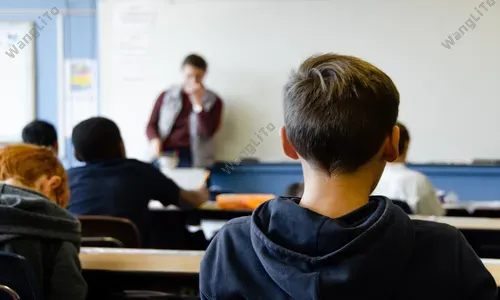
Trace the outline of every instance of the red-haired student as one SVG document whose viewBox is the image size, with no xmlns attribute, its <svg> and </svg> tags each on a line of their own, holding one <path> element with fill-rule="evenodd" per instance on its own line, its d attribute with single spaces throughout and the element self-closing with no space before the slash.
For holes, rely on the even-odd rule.
<svg viewBox="0 0 500 300">
<path fill-rule="evenodd" d="M 32 267 L 37 283 L 38 294 L 47 300 L 82 300 L 86 298 L 87 286 L 82 276 L 78 253 L 81 237 L 79 221 L 64 209 L 69 202 L 69 192 L 67 176 L 63 167 L 54 154 L 49 148 L 22 144 L 5 147 L 0 152 L 0 183 L 0 201 L 0 251 L 5 251 L 17 254 L 24 257 Z"/>
</svg>

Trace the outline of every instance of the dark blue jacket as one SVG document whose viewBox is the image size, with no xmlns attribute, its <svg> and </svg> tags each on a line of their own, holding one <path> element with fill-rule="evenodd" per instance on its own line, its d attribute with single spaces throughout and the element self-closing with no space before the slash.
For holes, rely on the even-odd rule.
<svg viewBox="0 0 500 300">
<path fill-rule="evenodd" d="M 410 220 L 408 216 L 385 197 L 372 197 L 366 205 L 340 218 L 332 219 L 318 214 L 296 204 L 297 199 L 277 199 L 263 204 L 249 217 L 235 219 L 227 224 L 216 236 L 207 250 L 201 266 L 200 287 L 202 299 L 270 299 L 274 300 L 287 299 L 307 300 L 312 299 L 382 299 L 412 299 L 441 300 L 450 299 L 491 300 L 496 299 L 497 288 L 494 280 L 457 228 L 438 223 Z"/>
<path fill-rule="evenodd" d="M 180 190 L 176 184 L 151 165 L 132 159 L 117 159 L 95 163 L 89 163 L 84 166 L 70 169 L 68 173 L 70 192 L 70 199 L 68 207 L 69 212 L 77 216 L 86 215 L 102 215 L 126 218 L 132 221 L 138 228 L 145 246 L 147 246 L 150 226 L 148 204 L 151 199 L 160 201 L 165 206 L 179 204 L 179 196 Z"/>
</svg>

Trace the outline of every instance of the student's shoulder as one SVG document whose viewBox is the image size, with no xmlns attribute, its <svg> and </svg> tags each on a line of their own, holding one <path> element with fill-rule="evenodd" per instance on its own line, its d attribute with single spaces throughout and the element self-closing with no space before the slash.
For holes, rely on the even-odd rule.
<svg viewBox="0 0 500 300">
<path fill-rule="evenodd" d="M 133 176 L 139 180 L 142 180 L 146 182 L 151 182 L 152 179 L 155 184 L 159 183 L 156 181 L 167 177 L 157 168 L 150 163 L 148 163 L 134 159 L 126 159 L 124 163 L 126 165 L 121 169 L 131 176 Z"/>
<path fill-rule="evenodd" d="M 226 223 L 217 233 L 211 242 L 205 254 L 202 264 L 202 269 L 206 270 L 211 268 L 212 262 L 218 257 L 226 259 L 229 256 L 233 256 L 233 254 L 243 250 L 251 248 L 251 237 L 250 233 L 251 221 L 251 216 L 233 219 Z"/>
<path fill-rule="evenodd" d="M 459 234 L 459 230 L 455 227 L 448 224 L 431 221 L 423 220 L 419 220 L 413 219 L 412 222 L 414 226 L 416 233 L 427 233 L 425 234 L 432 233 L 441 236 L 453 236 Z"/>
<path fill-rule="evenodd" d="M 124 160 L 123 163 L 124 164 L 131 167 L 131 168 L 148 171 L 149 172 L 160 172 L 160 170 L 155 167 L 150 163 L 148 163 L 135 159 L 128 159 L 128 158 Z"/>
<path fill-rule="evenodd" d="M 455 247 L 462 238 L 460 231 L 456 228 L 447 224 L 429 221 L 421 220 L 412 220 L 414 226 L 416 242 L 420 244 L 431 244 L 435 247 L 442 247 L 444 246 Z"/>
<path fill-rule="evenodd" d="M 248 268 L 248 264 L 252 264 L 254 260 L 248 251 L 252 251 L 250 232 L 251 222 L 251 216 L 233 219 L 226 223 L 222 229 L 216 234 L 205 253 L 200 266 L 200 291 L 205 297 L 205 299 L 219 299 L 216 294 L 226 294 L 224 286 L 220 284 L 220 278 L 235 278 L 242 275 Z"/>
<path fill-rule="evenodd" d="M 233 238 L 238 236 L 242 237 L 246 235 L 250 235 L 251 216 L 246 216 L 232 219 L 225 224 L 217 234 L 218 238 Z"/>
<path fill-rule="evenodd" d="M 228 222 L 218 231 L 213 240 L 210 248 L 214 249 L 217 248 L 219 249 L 214 251 L 217 252 L 222 251 L 221 247 L 227 250 L 231 250 L 228 248 L 243 247 L 247 242 L 251 243 L 250 239 L 251 217 L 249 216 L 232 219 Z"/>
<path fill-rule="evenodd" d="M 250 231 L 251 223 L 251 217 L 247 216 L 233 219 L 226 223 L 217 233 L 211 242 L 207 250 L 203 261 L 211 260 L 215 257 L 225 256 L 231 253 L 233 253 L 236 248 L 241 248 L 245 249 L 249 247 L 251 243 Z"/>
<path fill-rule="evenodd" d="M 469 255 L 464 253 L 464 249 L 470 248 L 466 240 L 458 229 L 449 225 L 435 222 L 419 220 L 414 220 L 414 240 L 412 248 L 413 266 L 416 270 L 420 269 L 423 273 L 432 270 L 439 272 L 446 270 L 452 270 L 465 259 L 470 259 Z M 451 276 L 449 271 L 443 271 L 442 275 L 447 274 Z M 452 276 L 460 276 L 457 273 Z"/>
</svg>

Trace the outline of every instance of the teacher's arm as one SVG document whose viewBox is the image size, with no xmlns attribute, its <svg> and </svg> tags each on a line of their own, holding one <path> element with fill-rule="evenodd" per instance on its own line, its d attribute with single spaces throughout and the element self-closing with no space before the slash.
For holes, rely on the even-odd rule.
<svg viewBox="0 0 500 300">
<path fill-rule="evenodd" d="M 204 110 L 198 113 L 198 131 L 207 137 L 212 137 L 216 132 L 219 128 L 221 121 L 222 114 L 223 104 L 220 98 L 217 98 L 217 100 L 209 111 Z"/>
<path fill-rule="evenodd" d="M 150 141 L 153 145 L 154 150 L 156 155 L 160 155 L 162 148 L 162 143 L 158 128 L 159 118 L 165 92 L 164 92 L 159 95 L 156 101 L 147 126 L 146 131 L 147 136 Z"/>
</svg>

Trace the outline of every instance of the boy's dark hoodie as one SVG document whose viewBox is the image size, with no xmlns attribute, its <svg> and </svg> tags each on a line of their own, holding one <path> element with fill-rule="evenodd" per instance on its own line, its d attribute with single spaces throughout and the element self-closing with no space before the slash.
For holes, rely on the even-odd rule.
<svg viewBox="0 0 500 300">
<path fill-rule="evenodd" d="M 412 220 L 386 197 L 372 197 L 366 205 L 344 216 L 334 219 L 320 215 L 296 204 L 300 199 L 282 198 L 264 203 L 251 216 L 230 221 L 215 237 L 206 253 L 201 266 L 200 285 L 202 299 L 270 299 L 274 300 L 287 299 L 307 300 L 312 299 L 378 299 L 382 300 L 403 299 L 424 299 L 428 300 L 463 299 L 477 300 L 496 299 L 496 283 L 457 228 L 438 223 Z"/>
<path fill-rule="evenodd" d="M 82 300 L 86 298 L 87 286 L 82 276 L 78 254 L 81 238 L 80 223 L 68 212 L 42 195 L 30 190 L 14 187 L 0 183 L 0 250 L 17 254 L 23 256 L 32 267 L 39 289 L 38 293 L 44 296 L 44 300 Z"/>
</svg>

